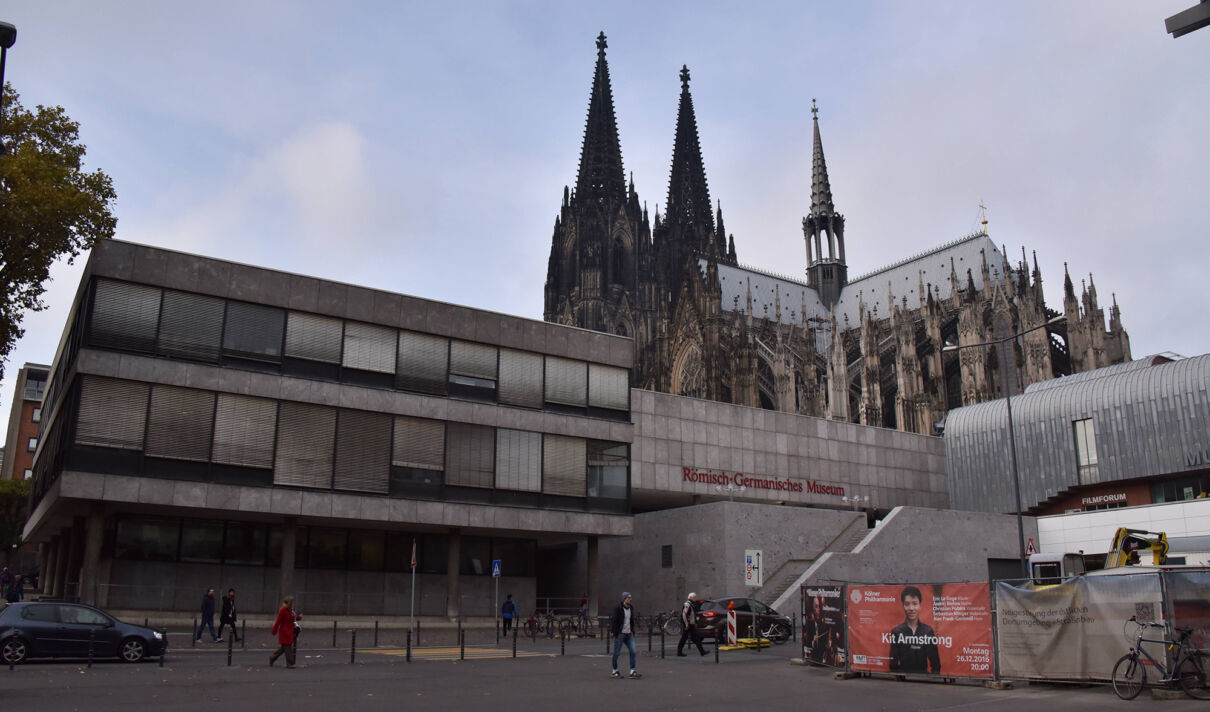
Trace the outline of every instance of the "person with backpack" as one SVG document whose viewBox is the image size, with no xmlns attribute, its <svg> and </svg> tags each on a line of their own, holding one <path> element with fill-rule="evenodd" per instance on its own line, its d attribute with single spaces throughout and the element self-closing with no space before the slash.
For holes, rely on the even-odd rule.
<svg viewBox="0 0 1210 712">
<path fill-rule="evenodd" d="M 503 622 L 503 634 L 506 638 L 509 634 L 513 621 L 517 616 L 517 609 L 515 603 L 512 599 L 512 595 L 508 594 L 505 601 L 501 607 L 501 614 Z"/>
</svg>

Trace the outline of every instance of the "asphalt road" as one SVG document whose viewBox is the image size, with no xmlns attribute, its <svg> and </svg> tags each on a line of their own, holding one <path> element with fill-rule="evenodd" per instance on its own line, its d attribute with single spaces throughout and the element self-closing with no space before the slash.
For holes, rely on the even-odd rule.
<svg viewBox="0 0 1210 712">
<path fill-rule="evenodd" d="M 569 640 L 566 655 L 560 655 L 559 640 L 518 641 L 519 658 L 511 658 L 511 647 L 485 642 L 469 646 L 467 661 L 458 661 L 459 648 L 421 649 L 410 664 L 398 649 L 359 650 L 352 664 L 349 649 L 302 649 L 296 670 L 267 666 L 267 648 L 234 649 L 230 668 L 225 644 L 171 650 L 162 668 L 156 660 L 133 665 L 114 662 L 46 661 L 0 669 L 0 703 L 5 708 L 48 712 L 152 709 L 172 712 L 288 709 L 294 712 L 402 711 L 406 710 L 521 712 L 552 710 L 680 710 L 705 711 L 768 710 L 851 711 L 884 710 L 1101 710 L 1112 706 L 1132 709 L 1205 710 L 1207 703 L 1189 699 L 1154 700 L 1146 692 L 1133 702 L 1120 702 L 1106 686 L 1018 685 L 1009 690 L 990 690 L 978 684 L 899 681 L 875 678 L 835 679 L 832 671 L 790 664 L 799 653 L 795 642 L 765 650 L 723 652 L 717 665 L 712 655 L 676 658 L 671 645 L 663 659 L 642 645 L 638 665 L 643 679 L 612 679 L 603 640 Z"/>
</svg>

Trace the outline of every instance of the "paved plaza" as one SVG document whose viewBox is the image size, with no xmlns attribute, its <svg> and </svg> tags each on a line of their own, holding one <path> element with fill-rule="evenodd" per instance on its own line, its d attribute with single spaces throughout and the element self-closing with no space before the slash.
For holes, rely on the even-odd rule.
<svg viewBox="0 0 1210 712">
<path fill-rule="evenodd" d="M 659 658 L 657 637 L 649 654 L 645 640 L 640 640 L 639 680 L 609 678 L 610 662 L 602 639 L 560 640 L 518 640 L 518 657 L 513 659 L 511 646 L 480 638 L 467 645 L 467 660 L 459 660 L 462 647 L 445 640 L 417 649 L 410 664 L 401 648 L 358 649 L 352 663 L 347 634 L 340 636 L 341 648 L 324 647 L 319 631 L 307 632 L 318 647 L 300 649 L 297 670 L 267 665 L 267 635 L 257 634 L 255 646 L 233 648 L 229 667 L 226 643 L 171 648 L 162 667 L 157 660 L 134 665 L 112 662 L 48 661 L 0 669 L 0 686 L 6 708 L 65 712 L 69 710 L 127 710 L 149 705 L 174 712 L 288 708 L 293 711 L 400 710 L 531 712 L 546 710 L 686 710 L 703 711 L 768 710 L 852 711 L 881 710 L 1096 710 L 1120 706 L 1132 709 L 1204 710 L 1205 703 L 1189 699 L 1153 700 L 1146 694 L 1131 703 L 1119 701 L 1107 686 L 1017 685 L 1011 690 L 993 690 L 974 683 L 909 682 L 875 678 L 836 679 L 831 670 L 791 664 L 798 651 L 796 643 L 766 649 L 722 652 L 717 664 L 713 655 L 675 658 L 675 641 L 668 641 L 665 658 Z"/>
</svg>

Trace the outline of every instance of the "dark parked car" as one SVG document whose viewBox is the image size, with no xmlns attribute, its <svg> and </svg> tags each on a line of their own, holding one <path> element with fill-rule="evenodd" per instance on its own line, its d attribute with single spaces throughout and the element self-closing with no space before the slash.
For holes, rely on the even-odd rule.
<svg viewBox="0 0 1210 712">
<path fill-rule="evenodd" d="M 726 639 L 726 623 L 729 604 L 735 603 L 737 638 L 757 637 L 753 626 L 754 613 L 761 637 L 769 639 L 778 644 L 784 643 L 790 638 L 793 624 L 790 618 L 779 613 L 765 604 L 755 599 L 740 597 L 727 597 L 704 601 L 700 605 L 696 626 L 698 632 L 704 638 L 715 638 Z"/>
<path fill-rule="evenodd" d="M 0 658 L 5 664 L 21 662 L 28 658 L 54 657 L 69 658 L 88 658 L 90 643 L 94 657 L 117 657 L 126 662 L 137 662 L 148 656 L 158 656 L 164 651 L 166 642 L 162 634 L 152 629 L 123 622 L 96 608 L 81 604 L 58 602 L 18 602 L 9 604 L 0 611 Z"/>
</svg>

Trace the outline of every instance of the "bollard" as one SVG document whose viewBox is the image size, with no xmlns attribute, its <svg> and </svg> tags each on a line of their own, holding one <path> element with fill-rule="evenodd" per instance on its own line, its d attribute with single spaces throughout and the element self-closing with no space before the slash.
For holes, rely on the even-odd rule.
<svg viewBox="0 0 1210 712">
<path fill-rule="evenodd" d="M 147 627 L 149 627 L 149 620 L 146 616 L 145 618 L 144 625 L 145 629 Z"/>
<path fill-rule="evenodd" d="M 797 613 L 792 614 L 791 638 L 792 642 L 797 640 Z"/>
<path fill-rule="evenodd" d="M 649 619 L 648 630 L 648 653 L 652 652 L 653 640 L 653 623 Z"/>
<path fill-rule="evenodd" d="M 88 657 L 87 667 L 91 668 L 93 664 L 93 660 L 95 637 L 95 628 L 90 628 L 89 634 Z"/>
<path fill-rule="evenodd" d="M 500 641 L 500 622 L 498 618 L 495 622 L 495 636 L 497 646 Z"/>
<path fill-rule="evenodd" d="M 240 635 L 241 649 L 246 649 L 247 642 L 246 641 L 246 620 L 241 622 L 241 633 Z"/>
<path fill-rule="evenodd" d="M 193 627 L 191 630 L 190 641 L 191 639 L 191 647 L 196 647 L 196 642 L 199 637 L 198 632 L 199 634 L 198 620 L 196 617 L 193 621 Z"/>
<path fill-rule="evenodd" d="M 716 630 L 714 641 L 715 643 L 715 663 L 718 664 L 719 662 L 720 642 L 720 638 L 719 631 Z"/>
<path fill-rule="evenodd" d="M 561 632 L 561 656 L 565 656 L 565 648 L 567 635 L 565 630 Z"/>
<path fill-rule="evenodd" d="M 419 619 L 416 622 L 416 638 L 415 643 L 416 647 L 420 647 L 421 643 L 420 635 L 421 625 Z"/>
<path fill-rule="evenodd" d="M 374 647 L 377 648 L 379 643 L 379 622 L 376 618 L 375 622 L 374 635 Z"/>
<path fill-rule="evenodd" d="M 757 612 L 752 612 L 753 620 L 753 627 L 755 630 L 755 634 L 757 646 L 756 649 L 758 653 L 761 651 L 761 642 L 762 636 L 760 628 L 760 624 L 757 618 Z"/>
<path fill-rule="evenodd" d="M 356 642 L 357 633 L 356 630 L 351 630 L 351 639 L 350 660 L 350 664 L 355 663 Z"/>
<path fill-rule="evenodd" d="M 232 655 L 234 638 L 233 637 L 234 632 L 232 629 L 231 634 L 227 639 L 228 644 L 227 649 L 227 666 L 231 667 L 232 663 Z"/>
<path fill-rule="evenodd" d="M 168 645 L 168 632 L 166 628 L 162 630 L 162 636 L 163 643 L 161 649 L 161 653 L 159 663 L 159 667 L 163 668 L 164 664 L 164 660 L 166 653 Z"/>
<path fill-rule="evenodd" d="M 457 636 L 460 641 L 464 640 L 463 635 L 463 630 L 462 623 L 463 623 L 461 615 L 459 615 L 458 620 Z"/>
<path fill-rule="evenodd" d="M 609 638 L 611 634 L 611 630 L 606 630 L 603 638 L 605 645 L 605 653 L 607 656 L 610 652 L 610 643 Z"/>
<path fill-rule="evenodd" d="M 460 646 L 460 660 L 465 660 L 465 634 L 460 628 L 459 632 Z M 459 620 L 460 624 L 461 624 L 461 619 Z"/>
<path fill-rule="evenodd" d="M 332 641 L 332 647 L 336 649 L 337 643 L 337 621 L 333 620 Z"/>
<path fill-rule="evenodd" d="M 660 648 L 660 658 L 663 659 L 665 658 L 665 631 L 661 625 L 660 632 L 661 645 Z"/>
<path fill-rule="evenodd" d="M 412 631 L 408 630 L 406 638 L 406 662 L 410 663 L 412 659 Z"/>
<path fill-rule="evenodd" d="M 512 644 L 512 654 L 513 658 L 517 658 L 517 632 L 516 628 L 513 629 Z"/>
</svg>

